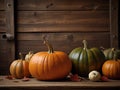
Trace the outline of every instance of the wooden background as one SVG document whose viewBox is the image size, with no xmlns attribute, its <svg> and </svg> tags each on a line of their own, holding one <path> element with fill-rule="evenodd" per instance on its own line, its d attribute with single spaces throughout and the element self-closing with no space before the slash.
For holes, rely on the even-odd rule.
<svg viewBox="0 0 120 90">
<path fill-rule="evenodd" d="M 94 47 L 98 47 L 99 49 L 102 45 L 105 48 L 116 47 L 114 48 L 119 48 L 118 43 L 118 26 L 117 28 L 118 22 L 118 0 L 0 0 L 0 70 L 0 74 L 5 74 L 9 73 L 9 66 L 10 64 L 13 60 L 18 58 L 18 53 L 21 52 L 25 54 L 32 50 L 35 53 L 39 51 L 43 51 L 47 50 L 46 46 L 43 43 L 43 37 L 46 36 L 46 38 L 53 46 L 54 50 L 58 50 L 63 51 L 69 54 L 71 50 L 75 48 L 76 47 L 82 47 L 82 40 L 84 39 L 88 40 L 89 48 Z M 7 40 L 4 35 L 7 33 L 11 33 L 14 37 L 14 40 Z"/>
</svg>

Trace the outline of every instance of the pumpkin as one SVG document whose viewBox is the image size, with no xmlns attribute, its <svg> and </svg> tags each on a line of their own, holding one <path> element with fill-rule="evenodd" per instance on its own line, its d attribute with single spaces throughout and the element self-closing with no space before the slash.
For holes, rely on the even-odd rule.
<svg viewBox="0 0 120 90">
<path fill-rule="evenodd" d="M 23 59 L 22 55 L 23 54 L 19 53 L 20 57 L 20 59 L 16 60 L 13 61 L 10 66 L 10 74 L 15 78 L 20 79 L 25 77 L 29 77 L 30 76 L 29 69 L 29 62 Z"/>
<path fill-rule="evenodd" d="M 83 48 L 81 47 L 76 48 L 71 51 L 69 55 L 70 60 L 71 58 L 72 64 L 72 73 L 75 73 L 81 76 L 86 77 L 87 77 L 89 72 L 93 70 L 96 70 L 101 71 L 102 64 L 104 63 L 105 59 L 105 57 L 103 53 L 100 49 L 96 48 L 94 48 L 88 49 L 87 45 L 87 41 L 85 40 L 83 40 L 84 47 Z"/>
<path fill-rule="evenodd" d="M 116 48 L 111 48 L 103 50 L 103 52 L 105 56 L 106 60 L 113 59 L 114 53 L 114 49 Z M 118 59 L 120 59 L 120 50 L 116 49 L 116 51 Z"/>
<path fill-rule="evenodd" d="M 51 44 L 49 44 L 47 40 L 44 40 L 45 45 L 48 47 L 48 51 L 41 51 L 34 54 L 31 59 L 29 63 L 29 68 L 31 75 L 39 80 L 56 80 L 65 78 L 70 72 L 72 67 L 72 64 L 68 56 L 65 52 L 59 51 L 54 51 Z"/>
<path fill-rule="evenodd" d="M 105 61 L 102 67 L 102 71 L 103 75 L 111 79 L 120 79 L 120 59 L 117 58 L 117 54 L 115 52 L 114 55 L 113 59 L 114 57 L 114 59 L 109 60 Z"/>
<path fill-rule="evenodd" d="M 25 61 L 26 59 L 29 63 L 30 60 L 33 55 L 33 51 L 29 51 L 28 54 L 25 55 Z"/>
<path fill-rule="evenodd" d="M 90 72 L 88 76 L 89 80 L 94 81 L 100 81 L 101 80 L 101 76 L 100 72 L 99 72 L 95 70 L 94 70 Z"/>
</svg>

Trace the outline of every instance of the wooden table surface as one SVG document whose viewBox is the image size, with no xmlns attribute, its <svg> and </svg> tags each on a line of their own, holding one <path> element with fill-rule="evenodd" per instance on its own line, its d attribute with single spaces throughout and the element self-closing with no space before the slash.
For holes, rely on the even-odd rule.
<svg viewBox="0 0 120 90">
<path fill-rule="evenodd" d="M 28 81 L 24 81 L 21 79 L 14 79 L 10 80 L 5 77 L 7 76 L 0 76 L 0 90 L 7 88 L 5 89 L 10 90 L 15 90 L 13 89 L 17 90 L 15 89 L 24 90 L 24 89 L 27 90 L 25 89 L 30 90 L 35 90 L 33 89 L 38 90 L 97 90 L 95 89 L 100 90 L 102 89 L 103 90 L 107 89 L 111 90 L 115 89 L 113 90 L 120 90 L 120 80 L 111 80 L 107 82 L 93 82 L 89 80 L 83 80 L 78 82 L 68 81 L 67 80 L 63 81 L 41 81 L 37 80 L 34 78 L 30 78 L 30 80 Z"/>
</svg>

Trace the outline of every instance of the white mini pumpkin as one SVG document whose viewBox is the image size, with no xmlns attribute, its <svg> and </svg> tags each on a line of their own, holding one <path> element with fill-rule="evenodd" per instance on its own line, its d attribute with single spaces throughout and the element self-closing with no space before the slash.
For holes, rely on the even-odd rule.
<svg viewBox="0 0 120 90">
<path fill-rule="evenodd" d="M 33 55 L 33 51 L 29 51 L 29 53 L 25 55 L 25 59 L 26 61 L 27 59 L 28 63 Z"/>
<path fill-rule="evenodd" d="M 100 81 L 101 77 L 101 75 L 98 71 L 94 70 L 90 72 L 88 76 L 89 80 L 94 81 Z"/>
</svg>

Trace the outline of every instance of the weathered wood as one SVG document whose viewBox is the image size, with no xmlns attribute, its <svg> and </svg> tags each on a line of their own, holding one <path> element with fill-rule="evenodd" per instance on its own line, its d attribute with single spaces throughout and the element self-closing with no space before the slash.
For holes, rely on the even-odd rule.
<svg viewBox="0 0 120 90">
<path fill-rule="evenodd" d="M 0 25 L 5 25 L 6 23 L 5 11 L 0 11 Z"/>
<path fill-rule="evenodd" d="M 109 12 L 107 11 L 94 11 L 96 12 L 88 11 L 35 11 L 37 12 L 31 11 L 20 11 L 22 12 L 18 12 L 17 25 L 18 26 L 17 29 L 18 31 L 16 32 L 77 32 L 81 31 L 85 32 L 102 31 L 104 32 L 109 31 Z"/>
<path fill-rule="evenodd" d="M 27 10 L 31 10 L 29 11 L 34 10 L 64 10 L 62 11 L 66 10 L 64 11 L 69 10 L 90 10 L 94 11 L 99 10 L 108 10 L 109 8 L 109 0 L 103 0 L 105 1 L 97 0 L 90 0 L 92 1 L 86 0 L 73 0 L 75 1 L 71 0 L 32 0 L 26 1 L 28 0 L 24 1 L 26 0 L 18 0 L 17 3 L 18 1 L 18 5 L 17 9 L 20 10 L 24 10 L 22 11 Z"/>
<path fill-rule="evenodd" d="M 0 0 L 0 11 L 4 11 L 5 9 L 5 0 Z"/>
<path fill-rule="evenodd" d="M 11 52 L 11 48 L 9 46 L 8 42 L 5 40 L 1 40 L 2 36 L 2 34 L 0 34 L 0 38 L 1 36 L 0 41 L 0 59 L 1 57 L 0 64 L 0 75 L 10 74 L 9 73 L 9 66 L 11 62 L 12 61 L 14 61 L 10 59 L 11 55 L 10 57 L 11 53 L 10 50 Z"/>
<path fill-rule="evenodd" d="M 6 22 L 5 11 L 0 11 L 0 32 L 6 32 Z"/>
<path fill-rule="evenodd" d="M 111 38 L 110 36 L 111 41 L 110 39 L 111 43 L 111 47 L 119 48 L 117 47 L 119 47 L 118 44 L 118 7 L 119 9 L 118 4 L 118 0 L 110 0 L 110 15 L 109 13 L 110 17 L 110 30 Z"/>
<path fill-rule="evenodd" d="M 15 59 L 15 44 L 14 39 L 15 35 L 14 30 L 14 0 L 4 0 L 5 2 L 5 11 L 0 11 L 1 12 L 0 15 L 0 21 L 1 19 L 0 27 L 1 31 L 0 29 L 0 38 L 1 36 L 0 41 L 0 56 L 1 60 L 0 67 L 0 72 L 1 70 L 0 74 L 8 74 L 9 72 L 9 66 L 11 62 Z M 12 35 L 13 38 L 12 39 L 8 37 L 10 36 L 8 35 Z"/>
<path fill-rule="evenodd" d="M 5 79 L 5 76 L 1 76 L 0 79 L 1 79 L 0 84 L 0 90 L 5 90 L 3 89 L 12 90 L 49 90 L 47 89 L 52 90 L 120 90 L 120 80 L 111 80 L 108 82 L 93 82 L 86 79 L 79 82 L 73 82 L 66 79 L 67 80 L 57 81 L 39 81 L 34 78 L 30 78 L 30 81 L 25 81 L 27 82 L 22 81 L 22 79 L 15 79 L 11 80 Z"/>
<path fill-rule="evenodd" d="M 17 35 L 18 41 L 18 52 L 23 52 L 25 54 L 32 50 L 32 51 L 36 52 L 41 51 L 47 51 L 47 47 L 43 44 L 43 36 L 46 36 L 46 39 L 50 41 L 49 42 L 53 45 L 55 51 L 56 50 L 63 51 L 67 53 L 70 53 L 71 50 L 77 47 L 83 47 L 82 40 L 85 39 L 87 40 L 89 44 L 89 48 L 96 47 L 100 48 L 102 45 L 105 49 L 106 48 L 110 47 L 110 41 L 109 43 L 110 38 L 110 34 L 108 33 L 88 33 L 90 34 L 86 33 L 48 33 L 50 34 L 46 33 L 20 33 Z"/>
<path fill-rule="evenodd" d="M 6 23 L 5 10 L 5 5 L 6 7 L 5 2 L 5 0 L 0 0 L 0 32 L 6 32 Z"/>
<path fill-rule="evenodd" d="M 6 34 L 7 33 L 12 34 L 13 38 L 15 35 L 13 34 L 15 34 L 14 30 L 15 26 L 14 25 L 14 0 L 6 0 L 6 19 L 7 25 L 6 24 L 7 28 Z"/>
<path fill-rule="evenodd" d="M 14 60 L 15 58 L 15 40 L 14 42 L 15 35 L 15 31 L 14 18 L 14 0 L 6 0 L 6 19 L 7 25 L 6 26 L 7 28 L 6 35 L 8 34 L 12 36 L 12 39 L 9 41 L 8 42 L 10 49 L 11 47 L 10 53 L 11 51 L 11 55 L 9 56 L 9 60 Z M 6 36 L 6 39 L 8 40 L 10 39 Z"/>
</svg>

